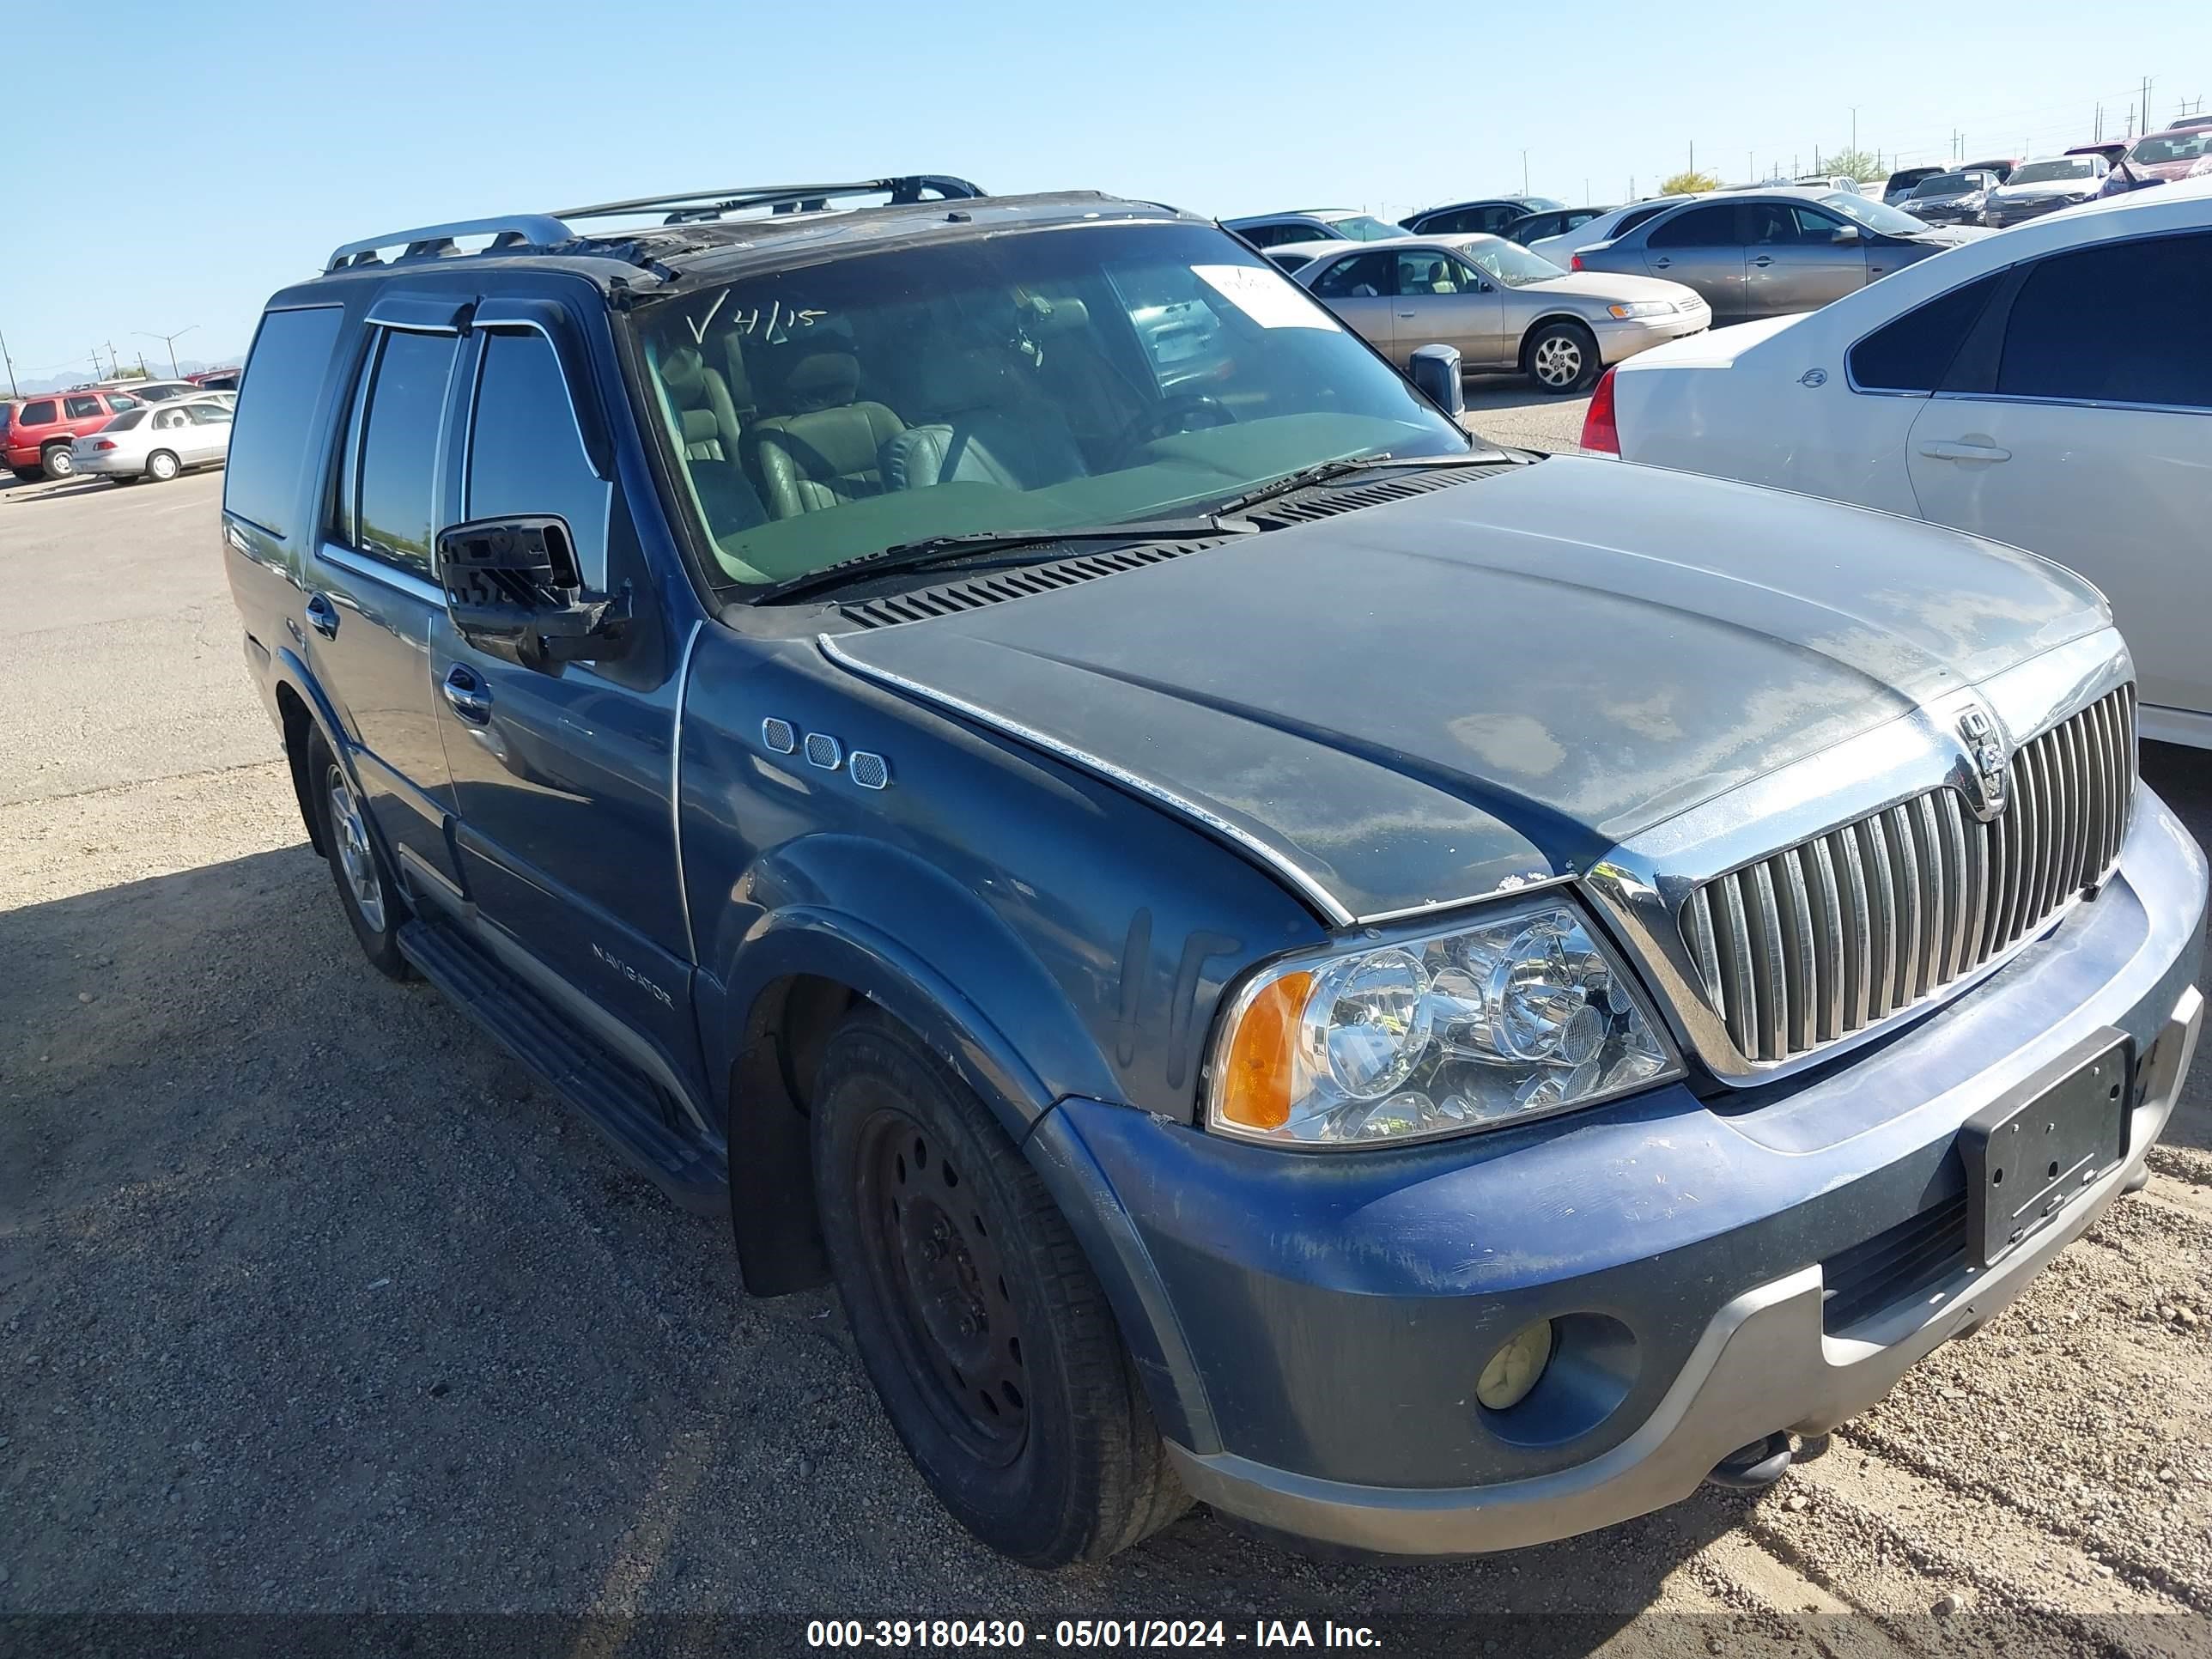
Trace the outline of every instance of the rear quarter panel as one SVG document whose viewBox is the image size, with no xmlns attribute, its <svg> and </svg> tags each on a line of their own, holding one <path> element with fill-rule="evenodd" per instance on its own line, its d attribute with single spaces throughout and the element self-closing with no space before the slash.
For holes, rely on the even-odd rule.
<svg viewBox="0 0 2212 1659">
<path fill-rule="evenodd" d="M 1616 373 L 1614 400 L 1623 459 L 1820 495 L 1910 515 L 1917 514 L 1905 465 L 1906 441 L 1922 398 L 1853 392 L 1849 384 L 1843 355 L 1856 330 L 1846 334 L 1809 319 L 1785 329 L 1728 363 L 1685 364 L 1632 361 Z"/>
</svg>

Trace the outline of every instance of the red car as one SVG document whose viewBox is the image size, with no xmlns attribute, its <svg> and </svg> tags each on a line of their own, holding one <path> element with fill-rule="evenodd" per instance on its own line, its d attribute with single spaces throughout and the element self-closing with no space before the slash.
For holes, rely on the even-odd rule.
<svg viewBox="0 0 2212 1659">
<path fill-rule="evenodd" d="M 70 445 L 76 437 L 94 432 L 117 414 L 139 407 L 141 401 L 123 392 L 91 388 L 26 398 L 14 405 L 0 434 L 0 453 L 19 478 L 66 477 L 74 472 Z"/>
<path fill-rule="evenodd" d="M 2176 128 L 2147 135 L 2136 140 L 2123 161 L 2113 167 L 2102 193 L 2114 195 L 2156 184 L 2175 182 L 2188 175 L 2196 163 L 2212 153 L 2212 128 Z"/>
<path fill-rule="evenodd" d="M 240 370 L 236 368 L 226 368 L 187 374 L 184 378 L 206 391 L 234 391 L 238 389 Z"/>
</svg>

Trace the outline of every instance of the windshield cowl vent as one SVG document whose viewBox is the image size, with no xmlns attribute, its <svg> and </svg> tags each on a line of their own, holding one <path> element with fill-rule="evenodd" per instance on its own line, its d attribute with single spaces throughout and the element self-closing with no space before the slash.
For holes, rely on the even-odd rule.
<svg viewBox="0 0 2212 1659">
<path fill-rule="evenodd" d="M 986 574 L 840 605 L 846 617 L 868 627 L 887 626 L 956 614 L 1005 601 L 1049 592 L 1217 546 L 1237 537 L 1226 536 L 1217 539 L 1167 544 L 1145 544 L 989 573 Z"/>
<path fill-rule="evenodd" d="M 1214 539 L 1130 545 L 1109 552 L 1085 554 L 842 604 L 838 609 L 847 619 L 867 628 L 892 626 L 945 617 L 1067 587 L 1094 579 L 1164 562 L 1243 539 L 1240 534 Z M 1284 528 L 1430 492 L 1515 470 L 1514 462 L 1492 466 L 1468 465 L 1408 477 L 1387 477 L 1370 483 L 1320 486 L 1260 505 L 1237 515 L 1267 530 Z"/>
<path fill-rule="evenodd" d="M 1516 463 L 1502 462 L 1494 466 L 1464 465 L 1401 477 L 1385 477 L 1370 483 L 1332 485 L 1300 492 L 1258 506 L 1240 515 L 1267 529 L 1286 527 L 1436 491 L 1515 470 Z"/>
</svg>

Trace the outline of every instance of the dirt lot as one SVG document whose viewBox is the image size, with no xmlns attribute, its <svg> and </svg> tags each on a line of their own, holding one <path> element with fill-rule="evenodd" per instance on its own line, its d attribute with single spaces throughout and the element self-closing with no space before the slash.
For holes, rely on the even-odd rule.
<svg viewBox="0 0 2212 1659">
<path fill-rule="evenodd" d="M 2124 1200 L 1982 1335 L 1938 1352 L 1889 1401 L 1756 1498 L 1717 1492 L 1595 1537 L 1475 1562 L 1393 1568 L 1311 1564 L 1244 1539 L 1202 1510 L 1105 1568 L 1044 1577 L 1006 1565 L 950 1526 L 911 1470 L 870 1395 L 833 1297 L 741 1300 L 725 1237 L 671 1206 L 429 990 L 382 981 L 361 960 L 303 835 L 240 659 L 216 546 L 216 477 L 161 487 L 44 486 L 0 490 L 0 574 L 19 624 L 0 676 L 0 1613 L 517 1613 L 1024 1618 L 1039 1646 L 1054 1618 L 1115 1613 L 1226 1619 L 1232 1638 L 1257 1618 L 1383 1619 L 1397 1650 L 1676 1652 L 2203 1650 L 2212 1613 L 2212 1066 L 2202 1069 L 2148 1193 Z M 2212 772 L 2185 753 L 2154 751 L 2153 781 L 2212 834 Z M 728 1651 L 733 1627 L 797 1646 L 795 1626 L 650 1627 L 670 1650 Z M 561 1652 L 642 1652 L 644 1626 L 565 1630 Z M 0 1626 L 0 1650 L 49 1650 L 70 1626 Z"/>
</svg>

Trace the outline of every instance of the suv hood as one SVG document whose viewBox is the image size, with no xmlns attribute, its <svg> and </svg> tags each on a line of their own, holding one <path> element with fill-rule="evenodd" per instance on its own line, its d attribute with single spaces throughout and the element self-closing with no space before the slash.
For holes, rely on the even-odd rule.
<svg viewBox="0 0 2212 1659">
<path fill-rule="evenodd" d="M 1555 459 L 1036 596 L 935 619 L 824 638 L 824 650 L 846 667 L 1030 742 L 1163 802 L 1275 868 L 1329 921 L 1370 920 L 1585 870 L 1613 843 L 1691 806 L 1903 714 L 1923 701 L 2105 625 L 2105 607 L 2093 587 L 2036 556 L 1911 520 L 1692 475 L 1577 459 Z"/>
</svg>

